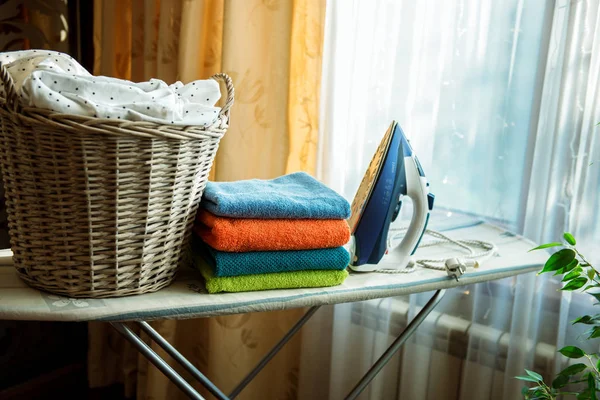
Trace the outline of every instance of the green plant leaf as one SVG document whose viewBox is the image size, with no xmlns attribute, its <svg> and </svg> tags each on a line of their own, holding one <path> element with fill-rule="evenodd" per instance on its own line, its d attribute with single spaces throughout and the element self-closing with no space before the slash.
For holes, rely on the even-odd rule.
<svg viewBox="0 0 600 400">
<path fill-rule="evenodd" d="M 567 375 L 559 375 L 553 380 L 552 385 L 552 387 L 556 389 L 562 388 L 563 387 L 569 383 L 569 376 Z"/>
<path fill-rule="evenodd" d="M 526 398 L 526 400 L 554 400 L 546 394 L 544 390 L 540 388 L 536 388 L 536 390 L 531 393 L 530 392 Z"/>
<path fill-rule="evenodd" d="M 595 393 L 595 389 L 590 389 L 589 384 L 589 376 L 591 376 L 591 374 L 589 374 L 587 379 L 586 382 L 588 383 L 588 387 L 584 389 L 581 389 L 581 393 L 577 394 L 576 399 L 581 400 L 589 400 L 596 399 Z"/>
<path fill-rule="evenodd" d="M 543 382 L 543 377 L 539 374 L 533 371 L 532 371 L 525 369 L 526 373 L 533 378 L 538 380 L 539 381 Z"/>
<path fill-rule="evenodd" d="M 595 270 L 593 268 L 589 268 L 587 271 L 587 276 L 589 280 L 593 280 L 595 276 Z"/>
<path fill-rule="evenodd" d="M 598 319 L 600 316 L 599 314 L 597 314 L 593 316 L 585 315 L 580 317 L 571 322 L 573 323 L 572 324 L 582 323 L 583 324 L 594 324 L 598 322 L 600 322 Z"/>
<path fill-rule="evenodd" d="M 547 396 L 548 395 L 542 386 L 534 386 L 536 387 L 529 388 L 529 389 L 525 398 L 527 400 L 551 400 L 552 398 Z"/>
<path fill-rule="evenodd" d="M 599 358 L 596 364 L 596 369 L 599 369 L 600 371 L 600 358 Z"/>
<path fill-rule="evenodd" d="M 566 346 L 559 350 L 560 353 L 569 358 L 575 358 L 575 359 L 583 357 L 586 354 L 581 349 L 575 346 Z"/>
<path fill-rule="evenodd" d="M 568 265 L 564 267 L 565 272 L 571 271 L 572 270 L 578 266 L 579 266 L 579 262 L 577 259 L 573 259 Z"/>
<path fill-rule="evenodd" d="M 572 234 L 570 233 L 565 232 L 563 235 L 563 238 L 571 245 L 576 245 L 576 241 Z"/>
<path fill-rule="evenodd" d="M 576 253 L 571 249 L 563 249 L 551 255 L 545 264 L 543 269 L 538 274 L 551 271 L 555 271 L 566 266 L 570 263 L 575 259 Z"/>
<path fill-rule="evenodd" d="M 595 378 L 593 374 L 589 372 L 588 377 L 588 387 L 590 399 L 594 399 L 595 400 L 597 399 L 596 394 L 596 389 Z"/>
<path fill-rule="evenodd" d="M 573 323 L 572 324 L 582 323 L 585 324 L 590 324 L 594 323 L 590 321 L 592 321 L 592 317 L 588 315 L 586 315 L 579 317 L 571 322 Z"/>
<path fill-rule="evenodd" d="M 570 271 L 579 266 L 579 261 L 576 259 L 575 259 L 562 268 L 558 269 L 555 273 L 554 275 L 557 275 L 566 273 Z"/>
<path fill-rule="evenodd" d="M 563 246 L 563 243 L 557 242 L 553 242 L 549 243 L 543 244 L 529 250 L 529 252 L 544 249 L 554 247 Z"/>
<path fill-rule="evenodd" d="M 569 366 L 561 371 L 558 375 L 562 376 L 566 376 L 569 377 L 577 374 L 585 370 L 587 367 L 586 365 L 582 363 L 577 363 L 579 364 L 574 364 Z"/>
<path fill-rule="evenodd" d="M 563 277 L 562 281 L 565 282 L 573 279 L 579 277 L 579 276 L 583 271 L 584 270 L 580 267 L 577 267 Z"/>
<path fill-rule="evenodd" d="M 595 326 L 590 330 L 590 334 L 588 338 L 588 339 L 600 337 L 600 326 Z"/>
<path fill-rule="evenodd" d="M 600 301 L 600 292 L 598 293 L 589 293 L 588 291 L 588 294 L 594 297 L 595 299 L 596 297 L 596 300 Z"/>
<path fill-rule="evenodd" d="M 573 279 L 566 284 L 562 289 L 564 291 L 571 291 L 576 290 L 582 287 L 587 283 L 588 279 L 585 277 L 579 277 L 574 279 Z"/>
<path fill-rule="evenodd" d="M 539 382 L 539 381 L 529 376 L 516 376 L 515 379 L 537 383 Z"/>
<path fill-rule="evenodd" d="M 582 290 L 584 291 L 588 291 L 590 289 L 600 287 L 600 285 L 596 284 L 592 284 L 587 286 Z"/>
</svg>

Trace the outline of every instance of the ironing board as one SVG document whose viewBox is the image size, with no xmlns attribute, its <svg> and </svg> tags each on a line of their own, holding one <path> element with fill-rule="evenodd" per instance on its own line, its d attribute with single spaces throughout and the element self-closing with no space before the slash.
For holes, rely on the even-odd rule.
<svg viewBox="0 0 600 400">
<path fill-rule="evenodd" d="M 346 399 L 355 399 L 398 350 L 439 302 L 448 288 L 499 279 L 539 270 L 548 256 L 542 252 L 527 253 L 535 244 L 502 228 L 467 217 L 453 219 L 448 225 L 434 227 L 452 238 L 473 238 L 494 242 L 498 248 L 498 254 L 485 262 L 477 269 L 469 269 L 458 281 L 447 276 L 445 271 L 422 269 L 409 274 L 365 273 L 351 273 L 343 285 L 327 288 L 278 290 L 211 295 L 206 292 L 199 274 L 191 269 L 181 271 L 173 284 L 155 293 L 120 298 L 102 299 L 71 299 L 32 289 L 19 279 L 12 265 L 10 249 L 0 253 L 0 319 L 10 320 L 67 321 L 108 321 L 161 371 L 192 399 L 203 399 L 201 395 L 145 343 L 129 326 L 135 324 L 185 368 L 218 399 L 234 399 L 289 340 L 316 312 L 320 306 L 404 295 L 420 292 L 434 291 L 432 297 L 381 357 L 349 393 Z M 203 318 L 223 315 L 288 309 L 309 306 L 307 312 L 239 384 L 230 394 L 226 395 L 152 328 L 146 321 L 161 319 Z M 435 257 L 456 256 L 447 247 L 419 248 L 417 256 Z M 380 264 L 386 269 L 385 257 Z"/>
</svg>

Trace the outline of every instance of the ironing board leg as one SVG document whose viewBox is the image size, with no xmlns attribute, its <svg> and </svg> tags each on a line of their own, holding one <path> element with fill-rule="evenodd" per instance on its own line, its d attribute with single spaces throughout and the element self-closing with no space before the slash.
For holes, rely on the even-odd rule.
<svg viewBox="0 0 600 400">
<path fill-rule="evenodd" d="M 188 360 L 180 353 L 176 349 L 145 321 L 140 321 L 136 323 L 141 329 L 149 335 L 151 339 L 164 349 L 168 354 L 182 366 L 196 379 L 219 400 L 226 400 L 229 398 L 220 390 Z"/>
<path fill-rule="evenodd" d="M 151 362 L 166 376 L 187 395 L 190 399 L 199 400 L 204 400 L 204 398 L 167 363 L 157 354 L 124 323 L 116 322 L 112 322 L 111 325 L 131 343 Z"/>
<path fill-rule="evenodd" d="M 197 379 L 217 398 L 221 400 L 234 399 L 256 376 L 283 347 L 302 327 L 314 314 L 321 306 L 312 306 L 299 320 L 234 389 L 228 397 L 224 394 L 146 322 L 138 322 L 138 324 L 148 335 Z M 440 301 L 447 290 L 439 289 L 393 343 L 382 355 L 348 395 L 345 400 L 355 400 L 415 331 Z M 202 396 L 173 369 L 141 339 L 123 323 L 115 322 L 110 324 L 129 341 L 151 362 L 190 398 L 197 400 L 205 400 Z"/>
<path fill-rule="evenodd" d="M 283 337 L 265 356 L 254 368 L 232 391 L 229 396 L 230 399 L 234 399 L 256 376 L 283 347 L 302 327 L 315 313 L 319 308 L 321 306 L 314 306 L 309 309 L 287 333 Z"/>
<path fill-rule="evenodd" d="M 356 385 L 346 398 L 346 400 L 352 400 L 356 399 L 375 377 L 380 371 L 389 361 L 414 332 L 441 300 L 447 290 L 444 289 L 438 289 L 427 303 L 408 325 L 400 335 L 390 346 Z"/>
</svg>

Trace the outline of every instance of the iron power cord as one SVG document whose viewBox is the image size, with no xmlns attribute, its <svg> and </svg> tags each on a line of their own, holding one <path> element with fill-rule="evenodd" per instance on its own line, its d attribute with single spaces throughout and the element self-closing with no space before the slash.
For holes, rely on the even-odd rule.
<svg viewBox="0 0 600 400">
<path fill-rule="evenodd" d="M 447 258 L 424 258 L 422 259 L 414 258 L 405 269 L 400 270 L 392 269 L 380 269 L 375 271 L 378 272 L 394 274 L 401 273 L 411 273 L 415 271 L 419 268 L 433 269 L 447 272 L 450 277 L 455 278 L 458 282 L 458 278 L 465 273 L 467 268 L 478 268 L 479 262 L 491 257 L 497 250 L 496 246 L 492 243 L 484 241 L 463 239 L 459 240 L 452 239 L 445 235 L 437 231 L 427 229 L 424 233 L 437 239 L 420 244 L 420 248 L 446 244 L 451 244 L 462 250 L 464 254 L 455 257 Z M 388 241 L 388 248 L 390 248 L 391 241 L 402 235 L 406 228 L 396 231 Z"/>
</svg>

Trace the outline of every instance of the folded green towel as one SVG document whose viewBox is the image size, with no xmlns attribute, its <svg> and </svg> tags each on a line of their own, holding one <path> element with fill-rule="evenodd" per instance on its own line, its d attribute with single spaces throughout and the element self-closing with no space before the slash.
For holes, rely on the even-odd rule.
<svg viewBox="0 0 600 400">
<path fill-rule="evenodd" d="M 212 268 L 201 255 L 194 254 L 194 265 L 199 269 L 205 280 L 206 289 L 209 293 L 254 291 L 276 289 L 303 288 L 336 286 L 342 284 L 348 275 L 347 270 L 316 270 L 284 272 L 250 275 L 227 277 L 215 277 Z"/>
</svg>

